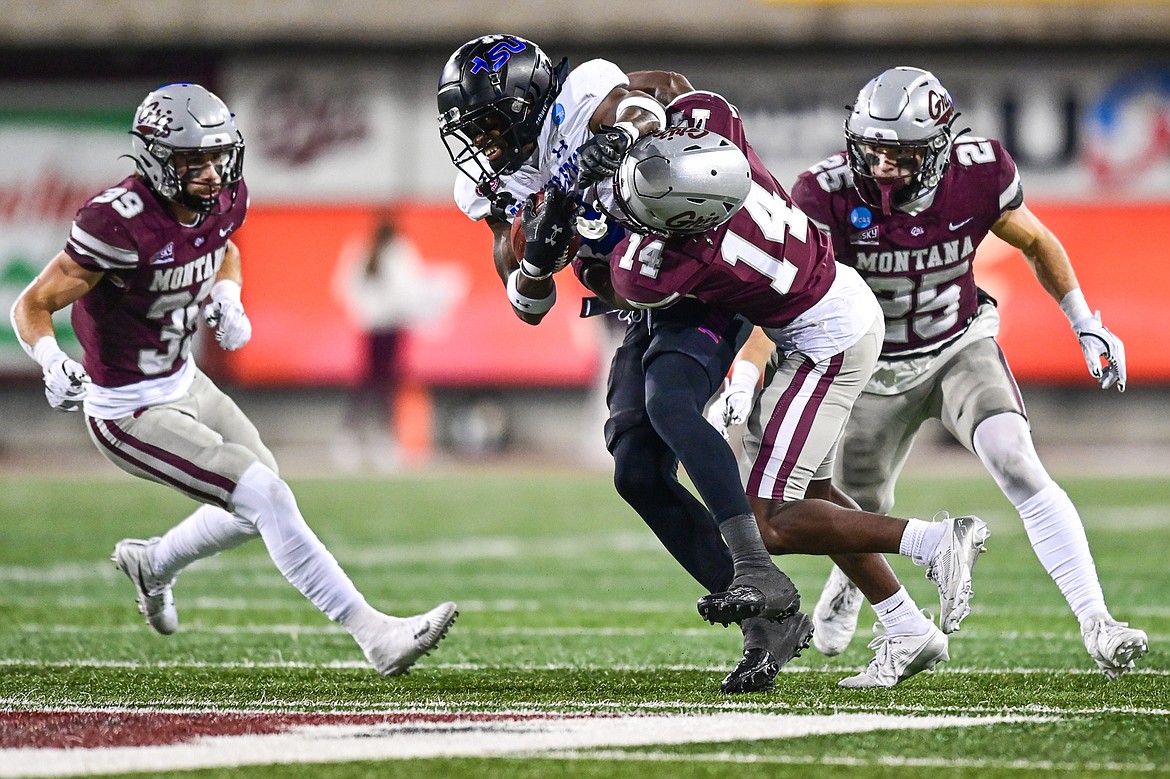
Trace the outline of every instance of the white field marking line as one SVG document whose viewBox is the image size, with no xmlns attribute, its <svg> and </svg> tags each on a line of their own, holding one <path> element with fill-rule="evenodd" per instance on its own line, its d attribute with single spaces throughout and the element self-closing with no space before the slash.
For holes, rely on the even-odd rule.
<svg viewBox="0 0 1170 779">
<path fill-rule="evenodd" d="M 481 721 L 471 718 L 449 722 L 403 722 L 368 725 L 337 725 L 297 726 L 279 734 L 204 737 L 189 743 L 158 746 L 87 749 L 0 749 L 0 777 L 37 777 L 179 770 L 254 765 L 319 763 L 436 757 L 533 757 L 545 752 L 610 747 L 785 739 L 811 735 L 859 733 L 881 730 L 927 730 L 994 725 L 1005 723 L 1054 721 L 1051 717 L 997 715 L 985 717 L 931 716 L 895 716 L 880 714 L 793 715 L 789 714 L 720 713 L 713 714 L 629 716 L 533 719 Z"/>
<path fill-rule="evenodd" d="M 616 637 L 659 637 L 664 635 L 722 641 L 724 636 L 733 633 L 713 630 L 709 627 L 679 628 L 666 625 L 655 628 L 621 627 L 485 627 L 461 625 L 458 633 L 483 636 Z M 194 621 L 182 624 L 182 632 L 191 635 L 205 634 L 239 636 L 296 635 L 346 635 L 344 629 L 334 624 L 320 625 L 280 624 L 266 625 L 215 625 Z M 37 635 L 90 635 L 131 634 L 144 632 L 142 623 L 107 625 L 70 625 L 25 623 L 16 626 L 16 632 Z M 982 643 L 1025 640 L 1082 644 L 1079 632 L 1000 631 L 994 632 L 976 628 L 965 630 L 962 639 L 968 643 Z M 1146 632 L 1151 643 L 1170 642 L 1170 634 Z M 459 603 L 460 612 L 468 614 Z"/>
<path fill-rule="evenodd" d="M 289 592 L 287 598 L 257 599 L 218 597 L 180 594 L 180 605 L 200 609 L 230 611 L 286 611 L 300 606 L 303 602 L 283 581 L 274 581 L 271 589 Z M 596 602 L 578 599 L 560 599 L 551 594 L 541 599 L 504 599 L 494 600 L 460 599 L 458 605 L 462 613 L 490 613 L 543 612 L 553 608 L 588 611 L 596 609 Z M 1046 607 L 1019 606 L 1013 607 L 983 605 L 976 602 L 972 604 L 972 614 L 977 617 L 1021 616 L 1055 618 L 1072 616 L 1067 607 L 1056 606 Z M 632 600 L 608 605 L 606 610 L 627 613 L 668 613 L 680 609 L 678 600 Z M 53 600 L 68 608 L 104 607 L 126 601 L 124 596 L 90 597 L 82 595 L 67 595 Z M 1119 609 L 1115 616 L 1123 620 L 1146 618 L 1170 618 L 1170 605 L 1136 605 Z M 5 605 L 39 609 L 45 605 L 45 597 L 5 596 Z M 417 604 L 420 609 L 426 604 L 416 599 L 396 607 L 403 612 L 408 604 Z M 979 631 L 979 627 L 964 630 L 964 638 Z M 1041 636 L 1041 634 L 1018 633 L 1022 636 Z"/>
<path fill-rule="evenodd" d="M 363 661 L 336 660 L 321 662 L 293 661 L 154 661 L 150 662 L 89 659 L 50 661 L 32 658 L 0 658 L 0 667 L 145 669 L 213 669 L 232 670 L 255 669 L 367 669 L 370 665 Z M 724 673 L 727 667 L 723 665 L 686 664 L 647 664 L 641 665 L 606 663 L 519 663 L 497 664 L 427 662 L 425 669 L 460 671 L 507 671 L 526 672 L 549 671 L 608 671 L 629 672 L 662 671 Z M 941 666 L 932 671 L 938 675 L 1040 675 L 1099 676 L 1100 670 L 1084 668 L 1012 668 Z M 786 666 L 780 672 L 788 674 L 819 673 L 848 673 L 851 668 L 822 664 L 811 666 Z M 1126 676 L 1170 676 L 1170 670 L 1139 668 L 1126 672 Z"/>
<path fill-rule="evenodd" d="M 516 702 L 506 709 L 499 709 L 496 700 L 465 700 L 456 705 L 414 705 L 391 701 L 379 707 L 365 703 L 359 708 L 348 702 L 313 699 L 265 703 L 263 707 L 244 709 L 211 705 L 206 699 L 184 700 L 141 701 L 137 707 L 94 707 L 89 702 L 61 703 L 47 706 L 44 701 L 13 697 L 0 699 L 0 704 L 18 710 L 98 712 L 133 712 L 156 711 L 163 713 L 209 712 L 232 713 L 273 713 L 292 712 L 378 714 L 415 712 L 437 714 L 467 713 L 524 714 L 596 714 L 606 710 L 622 714 L 647 714 L 705 712 L 775 712 L 884 713 L 892 711 L 918 715 L 935 714 L 987 716 L 1013 715 L 1054 717 L 1110 715 L 1119 714 L 1158 717 L 1170 716 L 1170 709 L 1131 707 L 1062 708 L 1032 704 L 1024 706 L 929 706 L 883 702 L 871 705 L 820 703 L 795 705 L 780 701 L 772 702 L 723 701 L 711 703 L 675 701 L 656 701 L 635 703 L 563 701 L 547 702 Z"/>
<path fill-rule="evenodd" d="M 1150 763 L 1059 763 L 1050 761 L 949 759 L 884 756 L 871 759 L 826 755 L 759 755 L 747 753 L 717 752 L 707 753 L 633 752 L 617 750 L 583 750 L 542 753 L 533 757 L 545 759 L 637 761 L 658 762 L 706 762 L 744 764 L 822 765 L 862 767 L 904 767 L 958 769 L 1011 770 L 1079 772 L 1105 772 L 1146 773 L 1160 770 L 1160 766 Z"/>
</svg>

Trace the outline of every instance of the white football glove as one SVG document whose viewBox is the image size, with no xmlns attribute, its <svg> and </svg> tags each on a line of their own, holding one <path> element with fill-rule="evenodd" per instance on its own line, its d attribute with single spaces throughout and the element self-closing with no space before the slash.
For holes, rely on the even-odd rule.
<svg viewBox="0 0 1170 779">
<path fill-rule="evenodd" d="M 723 391 L 711 404 L 707 413 L 707 421 L 720 432 L 724 438 L 728 438 L 727 428 L 731 425 L 740 425 L 745 423 L 751 411 L 760 375 L 759 369 L 750 361 L 740 360 L 735 363 L 730 381 L 727 382 Z"/>
<path fill-rule="evenodd" d="M 45 394 L 49 404 L 54 409 L 67 412 L 75 411 L 82 407 L 91 379 L 81 364 L 69 358 L 63 353 L 58 353 L 43 370 L 43 379 L 45 386 Z"/>
<path fill-rule="evenodd" d="M 225 281 L 216 282 L 212 290 L 212 302 L 204 308 L 203 313 L 207 326 L 215 329 L 217 341 L 224 350 L 233 351 L 242 347 L 251 339 L 252 328 L 239 297 L 240 293 L 239 285 L 232 281 Z"/>
<path fill-rule="evenodd" d="M 1096 312 L 1093 316 L 1083 318 L 1074 323 L 1073 327 L 1081 347 L 1089 372 L 1099 382 L 1102 389 L 1108 390 L 1116 386 L 1119 392 L 1124 392 L 1126 380 L 1125 352 L 1123 342 L 1101 324 L 1100 312 Z"/>
</svg>

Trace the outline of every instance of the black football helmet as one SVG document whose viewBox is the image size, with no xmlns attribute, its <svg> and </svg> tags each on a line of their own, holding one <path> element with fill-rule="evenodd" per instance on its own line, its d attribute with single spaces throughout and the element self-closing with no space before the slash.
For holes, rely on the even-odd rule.
<svg viewBox="0 0 1170 779">
<path fill-rule="evenodd" d="M 493 196 L 499 176 L 515 172 L 531 154 L 544 121 L 555 101 L 568 69 L 567 58 L 554 67 L 548 56 L 534 43 L 512 35 L 495 34 L 478 38 L 463 45 L 449 58 L 442 72 L 437 95 L 440 135 L 451 159 L 458 169 L 477 183 L 481 194 L 489 198 Z"/>
<path fill-rule="evenodd" d="M 162 197 L 202 213 L 213 213 L 224 209 L 218 194 L 199 195 L 189 192 L 186 185 L 193 172 L 182 173 L 180 169 L 189 157 L 204 158 L 216 167 L 223 189 L 229 192 L 233 203 L 242 174 L 244 143 L 232 113 L 221 99 L 200 85 L 189 83 L 173 83 L 161 87 L 148 95 L 137 109 L 131 131 L 132 157 L 140 173 L 151 189 Z"/>
<path fill-rule="evenodd" d="M 951 127 L 957 117 L 951 95 L 931 72 L 911 67 L 896 67 L 885 71 L 870 81 L 861 91 L 844 125 L 850 166 L 858 193 L 866 203 L 888 212 L 891 206 L 904 207 L 926 197 L 939 185 L 946 169 L 955 135 Z M 871 155 L 874 146 L 895 150 L 912 172 L 906 180 L 882 181 L 873 175 Z"/>
</svg>

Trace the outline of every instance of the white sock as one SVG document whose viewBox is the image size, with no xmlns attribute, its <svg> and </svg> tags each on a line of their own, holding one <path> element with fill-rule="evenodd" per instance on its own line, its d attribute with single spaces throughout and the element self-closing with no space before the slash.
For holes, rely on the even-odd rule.
<svg viewBox="0 0 1170 779">
<path fill-rule="evenodd" d="M 893 595 L 879 603 L 873 604 L 873 608 L 880 622 L 885 627 L 887 635 L 921 635 L 929 630 L 931 624 L 918 608 L 903 586 Z"/>
<path fill-rule="evenodd" d="M 1082 624 L 1090 617 L 1108 613 L 1100 584 L 1083 525 L 1075 506 L 1061 487 L 1053 482 L 1039 492 L 1016 506 L 1034 551 L 1042 564 L 1057 585 L 1072 610 Z"/>
<path fill-rule="evenodd" d="M 340 622 L 366 605 L 364 598 L 328 550 L 316 536 L 301 515 L 291 490 L 275 473 L 261 463 L 255 463 L 243 474 L 231 499 L 239 515 L 254 522 L 276 566 L 288 581 L 331 620 Z"/>
<path fill-rule="evenodd" d="M 900 542 L 899 553 L 912 559 L 913 563 L 918 566 L 925 566 L 929 564 L 944 537 L 949 525 L 944 522 L 928 522 L 912 518 L 907 520 L 907 524 Z"/>
<path fill-rule="evenodd" d="M 251 523 L 215 506 L 203 505 L 162 536 L 159 543 L 154 546 L 150 562 L 155 575 L 166 580 L 172 579 L 185 568 L 196 561 L 236 547 L 257 536 L 257 531 Z"/>
</svg>

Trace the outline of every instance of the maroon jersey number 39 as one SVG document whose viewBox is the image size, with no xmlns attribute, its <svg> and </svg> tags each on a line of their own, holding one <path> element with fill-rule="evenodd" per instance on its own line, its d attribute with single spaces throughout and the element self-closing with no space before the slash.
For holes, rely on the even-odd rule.
<svg viewBox="0 0 1170 779">
<path fill-rule="evenodd" d="M 198 322 L 199 304 L 207 297 L 224 258 L 229 237 L 245 220 L 248 196 L 242 181 L 233 203 L 230 192 L 222 192 L 221 213 L 205 216 L 194 226 L 179 225 L 140 177 L 132 176 L 88 201 L 77 213 L 64 251 L 83 268 L 105 274 L 95 288 L 72 306 L 71 320 L 85 353 L 84 367 L 97 385 L 105 387 L 119 387 L 176 373 L 187 361 Z"/>
</svg>

